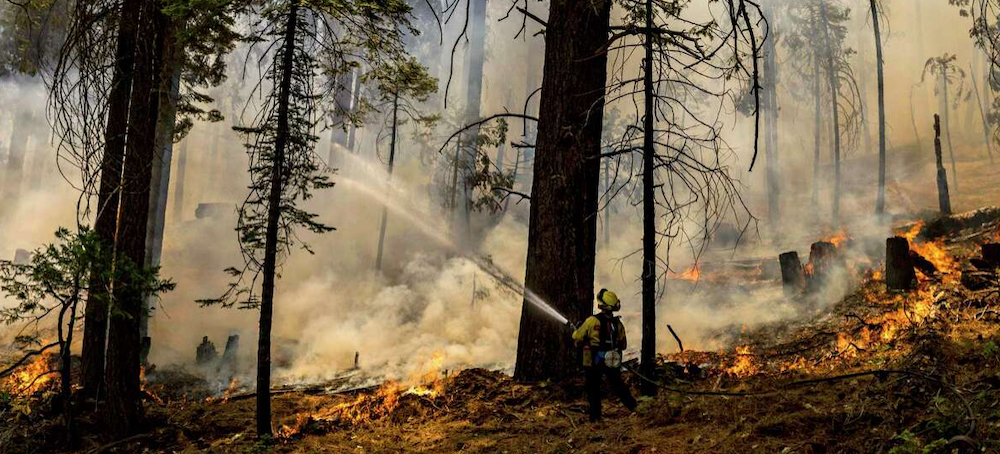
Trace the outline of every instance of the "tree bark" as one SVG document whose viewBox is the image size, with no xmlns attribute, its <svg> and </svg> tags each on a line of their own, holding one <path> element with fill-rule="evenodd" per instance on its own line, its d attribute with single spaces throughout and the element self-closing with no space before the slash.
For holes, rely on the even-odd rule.
<svg viewBox="0 0 1000 454">
<path fill-rule="evenodd" d="M 399 94 L 395 93 L 393 97 L 393 107 L 392 116 L 391 137 L 386 182 L 388 188 L 391 185 L 396 147 L 397 137 L 398 113 L 399 107 L 398 103 L 399 99 Z M 375 269 L 380 272 L 382 268 L 383 249 L 387 225 L 387 208 L 384 204 L 382 210 Z"/>
<path fill-rule="evenodd" d="M 876 206 L 876 215 L 880 222 L 884 221 L 885 205 L 886 161 L 886 123 L 884 91 L 884 65 L 882 44 L 880 32 L 879 13 L 876 0 L 870 0 L 870 4 L 873 23 L 873 27 L 876 51 L 877 84 L 878 96 L 879 141 L 879 157 L 878 184 Z"/>
<path fill-rule="evenodd" d="M 914 269 L 910 254 L 909 242 L 905 238 L 899 237 L 891 237 L 886 240 L 885 282 L 888 290 L 904 290 L 912 288 L 916 278 Z"/>
<path fill-rule="evenodd" d="M 645 0 L 646 29 L 644 47 L 645 51 L 644 68 L 644 110 L 643 181 L 643 241 L 642 296 L 642 319 L 641 370 L 646 377 L 655 377 L 656 334 L 656 244 L 655 199 L 655 132 L 653 70 L 652 0 Z M 644 380 L 640 390 L 644 396 L 656 395 L 657 386 Z"/>
<path fill-rule="evenodd" d="M 286 147 L 289 140 L 289 108 L 293 67 L 298 21 L 299 0 L 291 0 L 285 26 L 282 60 L 280 64 L 280 74 L 275 144 L 268 202 L 268 214 L 265 238 L 265 254 L 263 266 L 263 280 L 261 297 L 257 367 L 256 427 L 258 435 L 270 435 L 272 431 L 270 398 L 271 332 L 277 255 L 279 222 L 281 215 L 281 200 Z"/>
<path fill-rule="evenodd" d="M 599 172 L 607 55 L 601 50 L 607 42 L 611 1 L 596 0 L 583 7 L 577 2 L 568 0 L 552 0 L 546 34 L 544 73 L 541 95 L 537 147 L 534 164 L 525 286 L 570 320 L 581 321 L 591 313 L 593 307 Z M 563 327 L 525 299 L 522 307 L 515 373 L 515 379 L 530 381 L 566 377 L 578 369 L 570 337 Z"/>
<path fill-rule="evenodd" d="M 115 268 L 123 265 L 123 260 L 139 268 L 145 263 L 147 222 L 149 218 L 151 174 L 155 153 L 155 135 L 158 118 L 159 93 L 157 89 L 161 75 L 166 17 L 160 12 L 158 0 L 144 0 L 140 6 L 139 27 L 135 43 L 135 67 L 127 129 L 128 136 L 122 173 L 122 182 Z M 141 425 L 142 409 L 140 385 L 140 356 L 141 342 L 139 331 L 143 305 L 143 295 L 140 288 L 127 277 L 113 284 L 115 308 L 109 317 L 105 379 L 108 395 L 103 407 L 109 432 L 118 437 L 134 434 Z"/>
<path fill-rule="evenodd" d="M 832 212 L 832 222 L 839 222 L 839 218 L 841 191 L 841 144 L 839 118 L 839 79 L 834 60 L 829 28 L 827 5 L 825 1 L 820 1 L 821 20 L 823 27 L 823 35 L 826 46 L 826 67 L 828 80 L 830 85 L 831 95 L 833 130 L 834 174 L 834 188 Z"/>
<path fill-rule="evenodd" d="M 108 98 L 108 109 L 104 151 L 101 164 L 101 178 L 94 229 L 103 248 L 110 252 L 117 249 L 118 218 L 120 201 L 121 176 L 124 158 L 135 57 L 136 36 L 140 7 L 144 0 L 125 0 L 121 8 L 112 82 Z M 104 279 L 111 264 L 96 264 L 90 278 L 88 299 L 85 309 L 84 336 L 82 350 L 83 390 L 88 395 L 100 397 L 103 391 L 108 323 L 108 309 L 111 302 L 111 283 Z"/>
<path fill-rule="evenodd" d="M 951 209 L 950 198 L 947 176 L 947 172 L 943 164 L 943 160 L 940 136 L 941 132 L 940 119 L 939 115 L 935 114 L 934 119 L 935 138 L 934 143 L 936 160 L 937 176 L 937 184 L 939 199 L 939 208 L 942 215 L 950 215 L 952 211 Z"/>
</svg>

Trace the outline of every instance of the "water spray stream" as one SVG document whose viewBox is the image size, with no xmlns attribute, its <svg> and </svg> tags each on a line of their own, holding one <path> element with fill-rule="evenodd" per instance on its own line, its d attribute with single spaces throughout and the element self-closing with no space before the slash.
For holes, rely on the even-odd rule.
<svg viewBox="0 0 1000 454">
<path fill-rule="evenodd" d="M 425 213 L 416 211 L 412 208 L 413 204 L 405 205 L 399 202 L 406 199 L 403 192 L 398 186 L 392 185 L 388 193 L 373 188 L 365 183 L 349 177 L 341 177 L 338 182 L 382 203 L 387 209 L 408 222 L 419 230 L 425 235 L 451 251 L 473 262 L 484 272 L 491 276 L 501 285 L 519 294 L 524 295 L 524 299 L 554 320 L 562 324 L 569 324 L 569 320 L 539 296 L 512 277 L 511 273 L 502 269 L 487 258 L 472 251 L 465 250 L 442 233 L 449 229 L 440 225 L 433 225 L 429 220 L 433 217 Z"/>
</svg>

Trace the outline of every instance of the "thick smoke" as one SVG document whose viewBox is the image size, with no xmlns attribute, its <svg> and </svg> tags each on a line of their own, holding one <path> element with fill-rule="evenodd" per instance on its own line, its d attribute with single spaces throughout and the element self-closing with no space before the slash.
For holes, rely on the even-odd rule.
<svg viewBox="0 0 1000 454">
<path fill-rule="evenodd" d="M 316 253 L 295 249 L 280 270 L 275 308 L 274 355 L 278 379 L 287 382 L 323 381 L 352 368 L 356 351 L 366 375 L 407 378 L 441 357 L 444 369 L 472 366 L 512 367 L 522 299 L 482 270 L 470 256 L 487 257 L 517 280 L 523 279 L 527 234 L 527 203 L 513 199 L 503 219 L 481 216 L 475 246 L 448 245 L 450 218 L 437 208 L 439 191 L 431 177 L 444 161 L 432 150 L 421 149 L 405 127 L 392 189 L 385 187 L 381 122 L 374 121 L 358 132 L 357 158 L 336 162 L 338 186 L 317 196 L 308 206 L 338 231 L 303 238 Z M 158 364 L 192 364 L 201 336 L 209 336 L 220 348 L 231 333 L 241 335 L 241 368 L 250 383 L 255 359 L 257 312 L 196 305 L 196 299 L 218 296 L 229 282 L 222 269 L 242 263 L 235 234 L 235 208 L 246 192 L 246 160 L 239 136 L 230 130 L 240 111 L 226 99 L 224 124 L 197 124 L 191 135 L 175 147 L 163 257 L 163 273 L 179 284 L 156 305 L 149 329 L 154 342 L 150 360 Z M 914 89 L 914 115 L 911 119 L 910 93 L 929 57 L 955 52 L 964 67 L 979 57 L 968 36 L 969 23 L 944 2 L 921 1 L 922 28 L 918 28 L 914 7 L 890 4 L 885 68 L 890 156 L 889 212 L 899 215 L 933 208 L 930 117 L 937 105 L 931 80 Z M 698 260 L 703 264 L 752 259 L 774 260 L 781 251 L 796 250 L 805 259 L 810 243 L 834 232 L 829 228 L 830 148 L 824 141 L 820 207 L 811 205 L 808 194 L 812 184 L 812 104 L 779 90 L 779 165 L 783 191 L 783 219 L 765 219 L 745 232 L 739 247 L 717 243 L 705 249 L 684 244 L 661 248 L 661 259 L 677 274 Z M 710 284 L 669 280 L 660 297 L 658 350 L 663 354 L 677 350 L 664 325 L 672 325 L 690 350 L 726 348 L 744 328 L 793 319 L 833 303 L 849 291 L 849 286 L 831 286 L 814 302 L 785 297 L 778 286 L 732 285 L 721 290 Z M 31 249 L 50 240 L 55 227 L 75 225 L 77 193 L 54 172 L 55 160 L 43 111 L 42 85 L 21 80 L 0 82 L 0 106 L 37 106 L 28 161 L 51 159 L 41 184 L 24 183 L 17 199 L 0 199 L 0 257 L 11 258 L 17 248 Z M 540 83 L 542 40 L 529 20 L 526 36 L 513 40 L 521 21 L 498 22 L 507 6 L 491 2 L 482 112 L 521 111 L 526 96 Z M 640 342 L 640 211 L 628 200 L 620 200 L 610 221 L 609 242 L 600 231 L 595 286 L 613 289 L 624 299 L 623 317 L 634 349 Z M 843 210 L 851 236 L 884 239 L 888 231 L 873 220 L 876 150 L 859 148 L 846 153 Z M 731 166 L 753 214 L 766 213 L 763 164 L 748 174 L 752 142 L 750 121 L 729 121 L 724 138 L 737 154 Z M 952 124 L 960 169 L 976 169 L 983 151 L 980 126 L 961 108 L 954 113 Z M 427 30 L 434 52 L 423 52 L 445 86 L 451 44 L 461 27 L 460 21 L 446 26 L 443 48 L 437 48 L 436 30 Z M 374 271 L 378 226 L 384 196 L 409 212 L 390 211 L 384 271 Z M 8 146 L 21 131 L 10 131 L 18 111 L 5 108 L 0 118 L 0 188 L 7 179 Z M 458 46 L 449 110 L 460 113 L 464 77 L 463 44 Z M 871 80 L 865 95 L 872 134 L 876 132 L 873 65 L 861 64 L 855 74 Z M 860 47 L 870 44 L 869 22 L 858 16 L 848 41 Z M 217 94 L 245 92 L 246 80 L 234 75 Z M 196 219 L 194 210 L 203 203 L 216 203 L 221 213 Z M 184 173 L 183 205 L 176 207 L 177 176 Z M 971 196 L 957 195 L 957 209 L 974 208 Z M 521 122 L 512 122 L 508 140 L 521 137 Z M 867 15 L 866 2 L 853 2 L 852 14 Z M 781 241 L 771 242 L 773 227 L 781 227 Z M 330 145 L 324 138 L 317 151 L 324 156 Z M 427 107 L 430 112 L 441 107 L 440 97 Z M 186 155 L 183 173 L 178 166 L 181 153 Z M 914 135 L 914 121 L 920 136 L 919 148 Z M 700 226 L 689 220 L 692 233 Z"/>
</svg>

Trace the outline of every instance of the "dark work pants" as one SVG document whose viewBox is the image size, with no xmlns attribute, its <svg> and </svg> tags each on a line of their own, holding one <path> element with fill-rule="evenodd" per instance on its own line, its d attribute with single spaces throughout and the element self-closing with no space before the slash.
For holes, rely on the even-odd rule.
<svg viewBox="0 0 1000 454">
<path fill-rule="evenodd" d="M 586 389 L 588 401 L 590 409 L 590 420 L 595 421 L 600 419 L 602 414 L 601 405 L 602 396 L 601 392 L 602 376 L 606 376 L 613 391 L 622 402 L 624 406 L 630 410 L 634 410 L 637 405 L 628 388 L 622 380 L 620 369 L 613 369 L 599 364 L 599 366 L 585 367 Z"/>
</svg>

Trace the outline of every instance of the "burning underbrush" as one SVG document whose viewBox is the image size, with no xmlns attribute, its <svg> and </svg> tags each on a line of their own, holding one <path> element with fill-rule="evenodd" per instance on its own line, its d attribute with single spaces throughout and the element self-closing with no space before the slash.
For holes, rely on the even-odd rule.
<svg viewBox="0 0 1000 454">
<path fill-rule="evenodd" d="M 58 359 L 52 351 L 47 351 L 28 359 L 25 364 L 13 370 L 11 374 L 0 380 L 0 392 L 15 398 L 28 398 L 38 394 L 53 390 L 58 386 L 58 377 L 57 373 Z"/>
<path fill-rule="evenodd" d="M 449 374 L 441 369 L 445 356 L 436 354 L 414 375 L 393 381 L 364 376 L 363 371 L 348 371 L 336 382 L 273 389 L 274 437 L 266 448 L 274 452 L 617 452 L 640 453 L 664 452 L 911 453 L 999 452 L 1000 428 L 1000 290 L 995 275 L 981 287 L 970 288 L 963 277 L 979 257 L 979 246 L 999 231 L 992 224 L 984 236 L 964 229 L 932 238 L 922 234 L 925 224 L 901 226 L 896 232 L 909 241 L 911 250 L 934 266 L 919 271 L 911 289 L 887 289 L 881 259 L 857 252 L 865 243 L 849 235 L 822 238 L 834 247 L 845 271 L 833 278 L 849 281 L 845 295 L 825 305 L 815 302 L 823 292 L 806 283 L 783 294 L 780 275 L 767 280 L 782 304 L 803 306 L 802 316 L 757 326 L 737 327 L 729 339 L 731 347 L 714 351 L 685 351 L 660 357 L 658 397 L 642 399 L 637 413 L 630 413 L 611 399 L 605 401 L 605 424 L 589 424 L 581 379 L 531 384 L 518 383 L 502 372 L 472 369 Z M 141 444 L 145 452 L 257 452 L 265 442 L 252 435 L 254 392 L 243 379 L 220 379 L 208 396 L 193 394 L 205 381 L 165 369 L 148 372 L 147 393 L 159 395 L 146 401 L 154 429 Z M 701 281 L 727 275 L 726 267 L 705 263 L 696 268 Z M 726 266 L 730 269 L 747 269 L 753 280 L 766 273 L 763 262 Z M 817 260 L 807 261 L 815 266 L 807 279 L 818 279 L 822 272 Z M 643 382 L 636 374 L 624 374 L 633 390 Z M 120 445 L 117 452 L 137 452 L 138 443 Z M 674 279 L 682 285 L 698 285 L 692 281 Z"/>
</svg>

